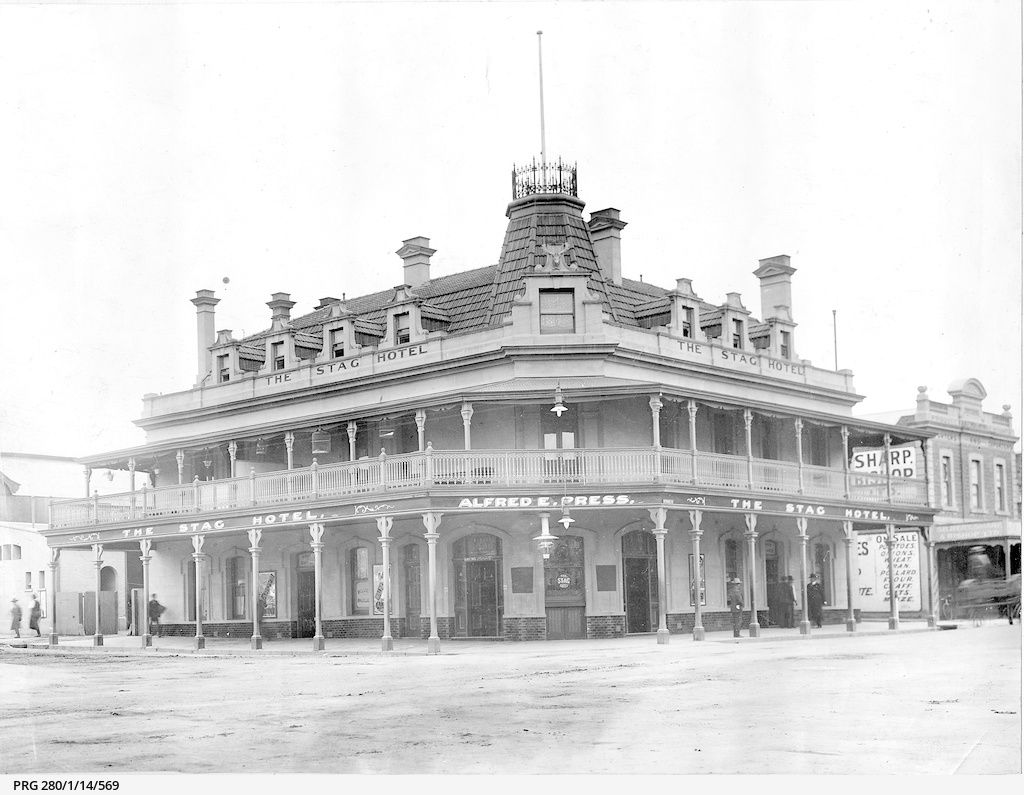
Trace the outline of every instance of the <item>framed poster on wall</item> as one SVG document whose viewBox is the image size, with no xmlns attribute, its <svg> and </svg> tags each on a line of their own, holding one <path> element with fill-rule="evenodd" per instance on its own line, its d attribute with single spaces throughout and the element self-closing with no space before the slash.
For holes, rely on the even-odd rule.
<svg viewBox="0 0 1024 795">
<path fill-rule="evenodd" d="M 701 606 L 706 605 L 705 557 L 702 552 L 699 563 L 700 569 L 700 602 Z M 689 561 L 690 602 L 691 607 L 695 605 L 695 587 L 694 556 L 691 552 L 688 557 Z"/>
<path fill-rule="evenodd" d="M 275 571 L 260 571 L 258 580 L 259 594 L 259 598 L 265 605 L 263 613 L 263 618 L 277 618 L 277 601 L 276 586 L 277 580 Z"/>
</svg>

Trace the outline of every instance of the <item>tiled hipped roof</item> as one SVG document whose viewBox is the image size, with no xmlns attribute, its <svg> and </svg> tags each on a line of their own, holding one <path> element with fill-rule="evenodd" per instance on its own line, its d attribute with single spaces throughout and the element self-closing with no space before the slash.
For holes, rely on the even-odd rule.
<svg viewBox="0 0 1024 795">
<path fill-rule="evenodd" d="M 500 326 L 510 313 L 513 299 L 525 290 L 524 275 L 547 261 L 543 245 L 559 247 L 568 242 L 567 263 L 589 274 L 588 288 L 601 302 L 604 313 L 614 322 L 633 327 L 650 327 L 652 319 L 670 312 L 669 290 L 628 278 L 616 285 L 602 273 L 597 261 L 590 232 L 581 214 L 564 205 L 555 204 L 509 218 L 499 264 L 434 278 L 410 291 L 420 302 L 422 316 L 438 323 L 450 333 Z M 356 331 L 372 336 L 382 335 L 386 326 L 386 307 L 395 299 L 395 288 L 345 300 L 345 309 L 355 320 Z M 326 306 L 289 321 L 296 332 L 299 355 L 305 357 L 319 352 L 322 326 L 330 317 L 330 306 Z M 270 333 L 269 329 L 243 339 L 240 349 L 243 369 L 253 369 L 264 360 L 264 338 Z M 701 303 L 701 325 L 720 317 L 720 309 L 713 304 Z M 763 329 L 753 323 L 750 328 L 752 336 Z"/>
</svg>

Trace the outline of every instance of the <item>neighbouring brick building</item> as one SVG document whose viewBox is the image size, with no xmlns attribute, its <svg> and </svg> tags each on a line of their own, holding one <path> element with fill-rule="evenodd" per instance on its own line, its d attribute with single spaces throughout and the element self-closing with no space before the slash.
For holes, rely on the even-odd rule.
<svg viewBox="0 0 1024 795">
<path fill-rule="evenodd" d="M 273 293 L 268 329 L 240 340 L 215 325 L 215 293 L 201 289 L 194 299 L 198 330 L 196 383 L 185 391 L 144 397 L 145 446 L 86 457 L 84 465 L 148 473 L 156 487 L 54 503 L 47 542 L 56 549 L 91 549 L 99 568 L 110 553 L 140 553 L 146 591 L 160 594 L 168 632 L 252 638 L 253 647 L 279 636 L 311 637 L 317 649 L 334 636 L 422 637 L 433 652 L 444 637 L 587 638 L 651 632 L 659 638 L 727 626 L 726 581 L 735 572 L 759 611 L 749 632 L 779 617 L 767 608 L 784 576 L 794 577 L 798 594 L 811 570 L 824 579 L 829 619 L 854 627 L 853 550 L 860 534 L 908 535 L 915 545 L 932 520 L 927 469 L 893 470 L 893 454 L 919 456 L 931 432 L 856 418 L 852 372 L 822 369 L 799 357 L 789 256 L 764 258 L 753 273 L 760 283 L 760 319 L 733 292 L 717 303 L 701 299 L 686 277 L 667 289 L 623 277 L 620 211 L 608 208 L 584 216 L 574 168 L 560 163 L 515 169 L 507 230 L 497 265 L 434 276 L 428 238 L 411 237 L 396 251 L 402 262 L 399 286 L 345 301 L 328 296 L 300 314 L 288 293 Z"/>
<path fill-rule="evenodd" d="M 1020 457 L 1013 451 L 1017 440 L 1009 405 L 1003 405 L 1001 413 L 986 412 L 981 405 L 988 394 L 979 380 L 967 377 L 949 385 L 950 404 L 930 399 L 926 387 L 919 387 L 915 412 L 898 418 L 899 425 L 925 431 L 934 435 L 927 443 L 930 470 L 936 474 L 931 483 L 930 502 L 939 509 L 930 537 L 935 556 L 937 597 L 953 596 L 959 583 L 969 577 L 969 549 L 981 545 L 998 573 L 1008 578 L 1021 572 Z"/>
</svg>

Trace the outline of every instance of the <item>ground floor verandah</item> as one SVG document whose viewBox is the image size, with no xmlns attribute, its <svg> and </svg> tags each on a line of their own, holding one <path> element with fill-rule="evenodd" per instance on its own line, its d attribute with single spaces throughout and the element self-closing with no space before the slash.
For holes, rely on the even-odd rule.
<svg viewBox="0 0 1024 795">
<path fill-rule="evenodd" d="M 768 628 L 786 626 L 805 634 L 812 630 L 813 604 L 807 609 L 807 583 L 816 575 L 825 605 L 819 622 L 855 631 L 858 611 L 872 612 L 879 596 L 858 583 L 858 543 L 873 537 L 893 565 L 876 590 L 896 589 L 897 605 L 884 598 L 890 627 L 898 628 L 900 608 L 918 618 L 934 616 L 932 560 L 919 529 L 893 523 L 872 524 L 820 515 L 774 515 L 758 501 L 736 500 L 732 510 L 634 504 L 627 495 L 565 498 L 565 510 L 525 510 L 514 500 L 484 503 L 473 498 L 447 511 L 403 511 L 401 503 L 372 505 L 344 519 L 310 511 L 255 515 L 244 529 L 204 522 L 178 525 L 177 534 L 79 545 L 93 554 L 99 593 L 105 556 L 118 555 L 141 564 L 112 599 L 127 614 L 126 629 L 147 644 L 145 605 L 154 594 L 165 609 L 158 632 L 205 646 L 207 639 L 240 638 L 259 648 L 270 638 L 309 638 L 315 648 L 323 648 L 328 639 L 367 638 L 391 649 L 395 638 L 425 639 L 430 652 L 438 651 L 442 639 L 485 638 L 509 640 L 597 639 L 649 633 L 666 643 L 670 634 L 689 633 L 702 640 L 704 633 L 736 626 L 727 595 L 729 579 L 740 578 L 745 599 L 739 624 L 752 637 Z M 93 599 L 92 643 L 104 644 L 103 599 Z M 905 559 L 897 541 L 903 537 L 916 552 Z M 792 610 L 787 614 L 779 595 L 788 585 Z M 56 549 L 52 566 L 56 575 L 61 561 Z"/>
</svg>

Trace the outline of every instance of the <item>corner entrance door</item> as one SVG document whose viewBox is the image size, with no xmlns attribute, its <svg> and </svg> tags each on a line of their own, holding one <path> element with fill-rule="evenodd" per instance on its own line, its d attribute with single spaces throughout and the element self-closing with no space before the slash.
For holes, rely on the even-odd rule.
<svg viewBox="0 0 1024 795">
<path fill-rule="evenodd" d="M 584 584 L 584 542 L 581 536 L 563 536 L 557 541 L 549 557 L 544 563 L 546 619 L 548 640 L 581 639 L 586 637 L 586 596 Z"/>
<path fill-rule="evenodd" d="M 304 552 L 297 555 L 297 589 L 296 612 L 297 616 L 296 637 L 303 638 L 312 638 L 315 633 L 315 573 L 313 569 L 314 563 L 312 552 Z"/>
<path fill-rule="evenodd" d="M 496 561 L 489 560 L 485 561 L 466 561 L 468 637 L 493 637 L 498 635 L 498 613 Z"/>
</svg>

